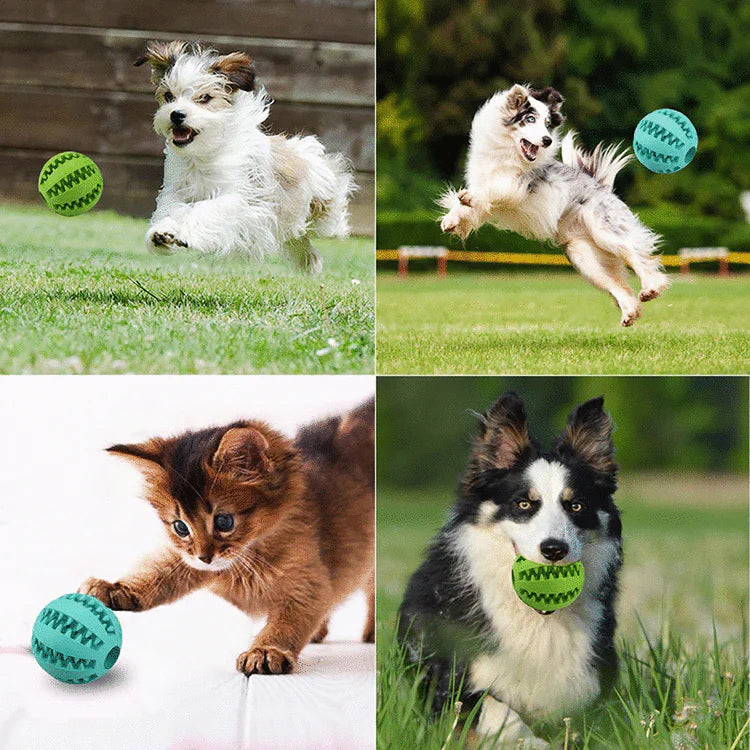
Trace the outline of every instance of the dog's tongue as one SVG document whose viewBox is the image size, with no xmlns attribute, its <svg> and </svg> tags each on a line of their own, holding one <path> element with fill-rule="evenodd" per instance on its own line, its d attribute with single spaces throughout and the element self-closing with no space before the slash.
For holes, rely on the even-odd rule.
<svg viewBox="0 0 750 750">
<path fill-rule="evenodd" d="M 173 129 L 173 140 L 177 143 L 183 143 L 189 141 L 191 137 L 192 133 L 191 129 L 186 127 L 180 126 L 174 126 Z"/>
</svg>

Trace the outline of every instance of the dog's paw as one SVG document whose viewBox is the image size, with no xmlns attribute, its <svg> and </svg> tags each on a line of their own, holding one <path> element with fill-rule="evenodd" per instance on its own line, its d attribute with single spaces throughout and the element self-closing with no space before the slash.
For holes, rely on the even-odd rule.
<svg viewBox="0 0 750 750">
<path fill-rule="evenodd" d="M 661 291 L 651 288 L 649 289 L 642 289 L 639 294 L 639 301 L 644 302 L 650 301 L 658 297 Z"/>
<path fill-rule="evenodd" d="M 641 311 L 640 304 L 634 308 L 627 311 L 623 311 L 622 316 L 620 323 L 621 327 L 628 327 L 632 326 L 641 315 Z"/>
<path fill-rule="evenodd" d="M 178 237 L 173 230 L 158 226 L 150 229 L 147 235 L 147 245 L 152 252 L 165 255 L 174 253 L 179 248 L 188 248 L 188 243 Z"/>
<path fill-rule="evenodd" d="M 457 194 L 457 198 L 460 203 L 464 206 L 471 207 L 474 205 L 474 200 L 471 194 L 468 189 L 461 189 Z"/>
<path fill-rule="evenodd" d="M 95 597 L 112 610 L 129 611 L 138 611 L 143 608 L 139 597 L 126 586 L 118 582 L 114 583 L 95 578 L 89 578 L 78 588 L 78 593 L 86 594 Z"/>
<path fill-rule="evenodd" d="M 468 215 L 468 209 L 463 206 L 453 208 L 450 212 L 443 217 L 441 221 L 441 230 L 446 233 L 453 234 L 464 241 L 471 231 L 472 227 Z"/>
<path fill-rule="evenodd" d="M 237 670 L 248 676 L 254 674 L 287 674 L 293 670 L 297 661 L 296 655 L 290 651 L 271 646 L 264 647 L 253 647 L 239 655 L 236 664 Z"/>
</svg>

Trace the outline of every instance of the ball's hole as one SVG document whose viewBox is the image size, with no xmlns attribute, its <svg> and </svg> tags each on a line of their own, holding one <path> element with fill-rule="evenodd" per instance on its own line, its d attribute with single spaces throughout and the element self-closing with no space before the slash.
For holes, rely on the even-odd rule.
<svg viewBox="0 0 750 750">
<path fill-rule="evenodd" d="M 120 648 L 116 646 L 110 650 L 105 660 L 104 665 L 106 669 L 110 669 L 114 665 L 118 658 L 120 653 Z"/>
<path fill-rule="evenodd" d="M 685 156 L 685 158 L 684 163 L 687 164 L 692 160 L 696 152 L 696 148 L 692 146 L 688 151 Z"/>
</svg>

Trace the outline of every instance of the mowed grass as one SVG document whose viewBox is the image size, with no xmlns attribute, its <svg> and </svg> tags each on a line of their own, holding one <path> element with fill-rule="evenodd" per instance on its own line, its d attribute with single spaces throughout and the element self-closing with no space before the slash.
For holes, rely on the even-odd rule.
<svg viewBox="0 0 750 750">
<path fill-rule="evenodd" d="M 619 314 L 608 296 L 590 286 L 574 272 L 507 271 L 502 273 L 457 271 L 440 281 L 434 274 L 413 274 L 401 280 L 391 271 L 381 271 L 377 284 L 377 371 L 384 374 L 405 373 L 441 374 L 446 373 L 564 374 L 746 373 L 750 368 L 750 275 L 737 273 L 727 279 L 704 273 L 672 274 L 673 285 L 663 297 L 645 304 L 643 316 L 631 329 L 619 327 Z"/>
<path fill-rule="evenodd" d="M 322 275 L 306 277 L 279 260 L 261 264 L 235 259 L 200 258 L 186 253 L 165 257 L 150 255 L 143 245 L 147 222 L 101 211 L 74 218 L 61 218 L 42 208 L 1 205 L 0 210 L 0 367 L 1 373 L 365 373 L 374 371 L 374 264 L 371 238 L 315 242 L 325 262 Z"/>
<path fill-rule="evenodd" d="M 618 650 L 622 664 L 615 694 L 599 706 L 572 720 L 566 745 L 564 724 L 534 729 L 556 748 L 591 750 L 602 748 L 726 749 L 747 748 L 747 629 L 746 620 L 748 581 L 748 515 L 746 478 L 735 476 L 682 477 L 653 475 L 624 475 L 616 499 L 623 513 L 624 563 L 618 607 Z M 452 493 L 451 488 L 406 491 L 382 488 L 378 490 L 378 656 L 379 662 L 378 749 L 413 747 L 425 749 L 477 747 L 477 738 L 470 739 L 466 713 L 447 742 L 455 717 L 451 708 L 435 721 L 429 719 L 411 667 L 393 638 L 396 614 L 408 578 L 422 559 L 426 544 L 443 521 Z"/>
</svg>

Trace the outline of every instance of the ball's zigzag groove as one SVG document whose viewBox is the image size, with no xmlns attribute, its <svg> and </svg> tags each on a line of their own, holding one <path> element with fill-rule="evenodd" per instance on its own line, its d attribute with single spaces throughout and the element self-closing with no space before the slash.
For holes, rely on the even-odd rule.
<svg viewBox="0 0 750 750">
<path fill-rule="evenodd" d="M 580 573 L 578 564 L 558 566 L 539 566 L 525 570 L 519 570 L 516 574 L 520 580 L 534 580 L 538 581 L 543 580 L 577 577 Z"/>
<path fill-rule="evenodd" d="M 682 149 L 686 145 L 684 141 L 659 124 L 648 120 L 644 120 L 640 123 L 639 130 L 644 131 L 650 135 L 658 138 L 670 146 L 675 146 Z"/>
<path fill-rule="evenodd" d="M 580 587 L 576 587 L 566 592 L 554 593 L 540 593 L 521 588 L 521 593 L 536 603 L 545 604 L 563 604 L 576 598 L 580 592 Z"/>
<path fill-rule="evenodd" d="M 65 210 L 77 209 L 89 204 L 101 193 L 102 187 L 99 183 L 87 194 L 74 201 L 53 204 L 56 209 Z"/>
<path fill-rule="evenodd" d="M 663 154 L 652 150 L 636 142 L 634 146 L 637 152 L 656 161 L 661 161 L 665 163 L 672 163 L 676 164 L 679 163 L 679 157 L 667 154 Z"/>
<path fill-rule="evenodd" d="M 62 178 L 45 191 L 48 198 L 52 198 L 62 193 L 81 182 L 97 175 L 97 170 L 93 164 L 87 164 L 75 170 Z"/>
<path fill-rule="evenodd" d="M 64 152 L 56 157 L 43 171 L 40 177 L 40 187 L 57 168 L 66 162 L 81 157 L 82 155 L 76 152 Z"/>
<path fill-rule="evenodd" d="M 103 626 L 108 634 L 112 635 L 116 633 L 116 629 L 104 605 L 99 602 L 92 597 L 79 593 L 66 594 L 64 598 L 75 601 L 82 605 L 94 614 Z"/>
<path fill-rule="evenodd" d="M 689 139 L 694 139 L 695 135 L 687 123 L 689 122 L 684 116 L 672 110 L 667 109 L 658 110 L 659 113 L 667 117 L 676 123 L 687 137 Z"/>
<path fill-rule="evenodd" d="M 85 669 L 94 669 L 96 665 L 94 659 L 79 658 L 64 654 L 44 644 L 36 638 L 33 638 L 32 648 L 33 652 L 50 663 L 62 667 L 76 670 Z"/>
<path fill-rule="evenodd" d="M 65 614 L 47 606 L 42 612 L 40 616 L 41 622 L 74 640 L 78 640 L 83 645 L 89 645 L 96 650 L 100 649 L 103 645 L 103 641 L 81 623 Z"/>
</svg>

